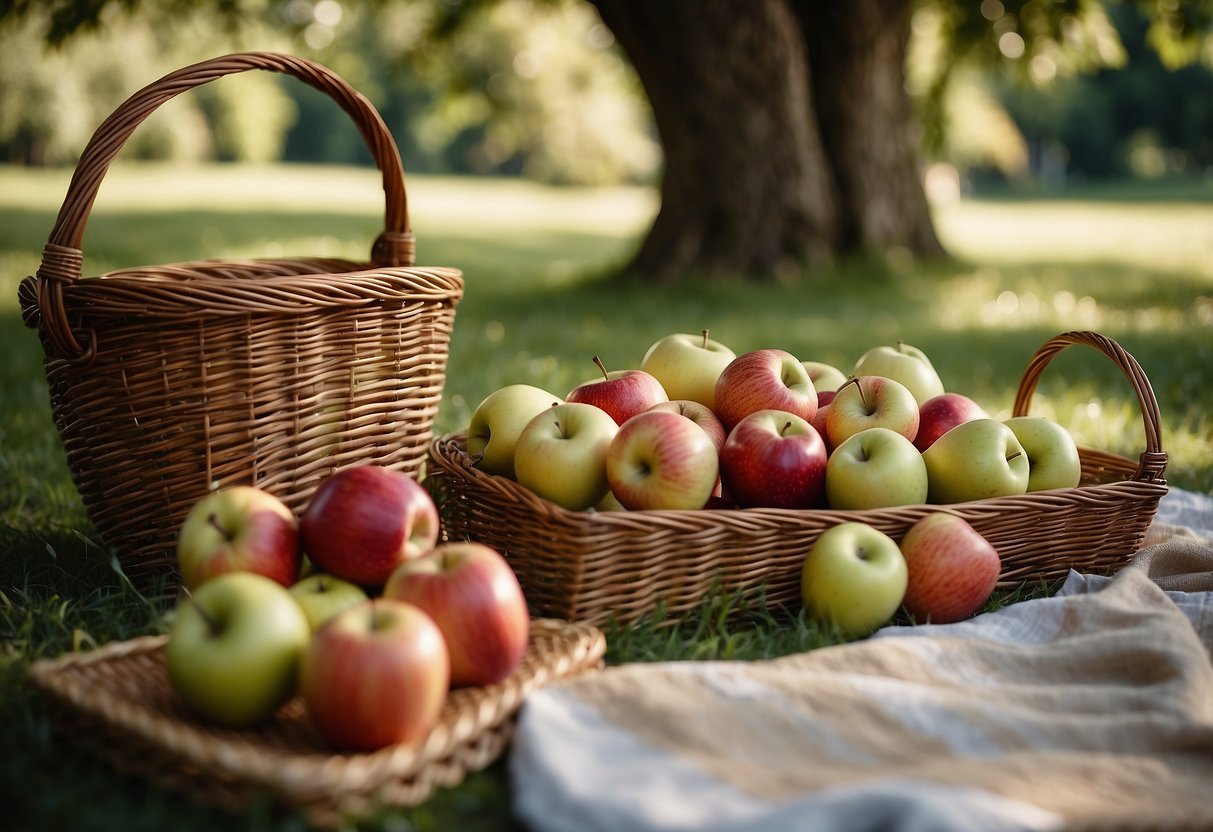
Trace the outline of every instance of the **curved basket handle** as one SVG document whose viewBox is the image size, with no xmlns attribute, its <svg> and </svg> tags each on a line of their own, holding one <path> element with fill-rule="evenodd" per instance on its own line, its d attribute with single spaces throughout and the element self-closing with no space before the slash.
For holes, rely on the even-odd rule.
<svg viewBox="0 0 1213 832">
<path fill-rule="evenodd" d="M 415 244 L 409 225 L 403 168 L 398 149 L 380 114 L 369 101 L 328 68 L 304 58 L 269 52 L 246 52 L 214 58 L 172 72 L 132 95 L 102 122 L 83 151 L 43 253 L 35 287 L 21 286 L 23 300 L 37 305 L 42 327 L 60 353 L 80 355 L 85 349 L 72 334 L 67 320 L 62 297 L 63 286 L 81 279 L 83 264 L 81 246 L 87 220 L 107 169 L 138 126 L 162 104 L 184 92 L 228 75 L 256 69 L 288 74 L 328 95 L 352 118 L 361 133 L 381 174 L 385 199 L 385 226 L 372 245 L 371 262 L 379 266 L 410 266 L 414 264 Z M 32 322 L 33 308 L 24 310 L 27 323 Z"/>
<path fill-rule="evenodd" d="M 1146 450 L 1140 455 L 1138 467 L 1134 479 L 1140 482 L 1165 482 L 1163 476 L 1167 463 L 1167 455 L 1161 446 L 1160 412 L 1154 392 L 1146 375 L 1134 357 L 1113 340 L 1096 332 L 1086 331 L 1072 331 L 1055 336 L 1043 345 L 1032 358 L 1022 377 L 1016 396 L 1013 411 L 1014 417 L 1027 415 L 1032 397 L 1043 372 L 1054 356 L 1071 345 L 1084 344 L 1102 352 L 1119 366 L 1134 389 L 1142 416 L 1145 432 Z"/>
</svg>

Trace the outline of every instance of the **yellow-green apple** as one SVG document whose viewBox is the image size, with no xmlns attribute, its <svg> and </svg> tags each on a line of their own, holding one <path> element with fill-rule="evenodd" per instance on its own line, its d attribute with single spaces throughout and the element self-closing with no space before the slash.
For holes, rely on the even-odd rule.
<svg viewBox="0 0 1213 832">
<path fill-rule="evenodd" d="M 171 685 L 191 711 L 214 723 L 231 727 L 247 727 L 268 719 L 295 694 L 300 657 L 312 635 L 306 617 L 286 587 L 260 574 L 240 571 L 221 574 L 200 585 L 177 606 L 165 648 L 165 666 Z"/>
<path fill-rule="evenodd" d="M 517 481 L 537 495 L 570 510 L 583 510 L 595 505 L 610 491 L 605 467 L 607 452 L 620 427 L 606 411 L 594 405 L 567 401 L 535 416 L 520 434 L 515 450 L 515 471 Z"/>
<path fill-rule="evenodd" d="M 188 588 L 195 588 L 213 576 L 233 571 L 252 571 L 270 578 L 287 587 L 297 579 L 301 561 L 298 524 L 295 516 L 280 499 L 266 491 L 253 486 L 235 486 L 212 492 L 195 503 L 184 519 L 176 543 L 177 562 L 183 581 Z"/>
<path fill-rule="evenodd" d="M 358 585 L 321 572 L 304 577 L 288 589 L 304 613 L 313 631 L 334 615 L 349 607 L 366 600 L 368 596 L 365 590 Z"/>
<path fill-rule="evenodd" d="M 887 428 L 873 427 L 850 436 L 829 455 L 826 472 L 827 503 L 831 509 L 859 510 L 926 503 L 928 491 L 927 470 L 921 454 L 906 437 Z"/>
<path fill-rule="evenodd" d="M 953 427 L 964 422 L 979 418 L 988 418 L 987 412 L 974 400 L 960 393 L 947 392 L 936 396 L 922 403 L 919 409 L 919 427 L 913 442 L 920 452 L 926 449 L 937 439 Z"/>
<path fill-rule="evenodd" d="M 606 470 L 611 491 L 625 508 L 632 510 L 658 510 L 701 509 L 712 495 L 718 480 L 718 452 L 707 432 L 691 419 L 671 411 L 651 410 L 632 417 L 622 425 L 610 445 L 606 459 Z"/>
<path fill-rule="evenodd" d="M 830 404 L 825 423 L 831 447 L 838 448 L 850 436 L 873 427 L 884 427 L 902 435 L 912 441 L 917 432 L 919 423 L 919 408 L 913 396 L 905 386 L 890 378 L 879 376 L 857 376 L 849 380 L 837 391 Z"/>
<path fill-rule="evenodd" d="M 953 503 L 997 497 L 1024 494 L 1028 485 L 1029 465 L 1027 455 L 1010 427 L 995 419 L 983 418 L 962 423 L 941 436 L 922 454 L 928 472 L 928 501 L 934 503 Z"/>
<path fill-rule="evenodd" d="M 476 467 L 487 472 L 514 478 L 513 462 L 515 445 L 522 428 L 538 413 L 561 402 L 560 398 L 540 388 L 525 384 L 511 384 L 490 393 L 477 407 L 472 414 L 467 431 L 467 452 Z"/>
<path fill-rule="evenodd" d="M 653 375 L 660 383 L 671 400 L 685 399 L 697 402 L 709 408 L 714 408 L 716 382 L 721 372 L 736 356 L 730 348 L 708 337 L 708 329 L 700 335 L 678 333 L 665 336 L 651 345 L 642 359 L 640 369 Z"/>
<path fill-rule="evenodd" d="M 379 465 L 363 464 L 337 471 L 321 482 L 302 513 L 300 525 L 304 550 L 320 571 L 363 586 L 381 586 L 399 563 L 427 552 L 436 544 L 440 526 L 439 517 L 433 498 L 415 479 L 405 473 Z"/>
<path fill-rule="evenodd" d="M 663 410 L 672 412 L 688 418 L 706 432 L 717 450 L 722 447 L 726 437 L 726 432 L 724 426 L 710 408 L 698 402 L 691 400 L 673 400 L 652 406 L 651 410 Z"/>
<path fill-rule="evenodd" d="M 869 349 L 857 360 L 852 372 L 853 376 L 868 375 L 881 376 L 896 380 L 910 390 L 919 405 L 936 396 L 945 392 L 944 386 L 933 364 L 923 351 L 900 340 L 895 346 L 879 346 Z"/>
<path fill-rule="evenodd" d="M 744 417 L 730 432 L 720 453 L 720 471 L 723 489 L 734 503 L 743 508 L 762 506 L 801 509 L 823 504 L 827 455 L 824 442 L 807 420 L 794 414 L 777 410 L 762 410 Z"/>
<path fill-rule="evenodd" d="M 796 415 L 807 422 L 812 419 L 817 409 L 817 394 L 805 368 L 792 354 L 780 349 L 761 349 L 744 353 L 732 361 L 722 370 L 715 389 L 715 412 L 728 432 L 748 415 L 763 410 L 780 410 Z"/>
<path fill-rule="evenodd" d="M 821 394 L 825 392 L 836 391 L 841 385 L 847 381 L 848 377 L 842 370 L 833 365 L 818 361 L 809 360 L 800 362 L 805 368 L 820 398 Z"/>
<path fill-rule="evenodd" d="M 963 518 L 943 512 L 933 512 L 916 521 L 902 538 L 900 546 L 908 571 L 908 581 L 903 605 L 917 623 L 950 623 L 970 617 L 984 605 L 994 590 L 1001 568 L 1000 558 L 995 548 Z"/>
<path fill-rule="evenodd" d="M 494 684 L 504 679 L 520 664 L 527 649 L 530 619 L 524 595 L 516 575 L 506 560 L 496 549 L 481 543 L 462 541 L 442 544 L 426 556 L 402 564 L 393 574 L 384 588 L 384 597 L 414 604 L 430 616 L 444 636 L 449 654 L 451 684 L 457 686 Z"/>
<path fill-rule="evenodd" d="M 1011 428 L 1027 455 L 1029 465 L 1028 492 L 1051 489 L 1077 487 L 1081 479 L 1081 460 L 1077 446 L 1071 434 L 1060 423 L 1044 417 L 1022 416 L 1004 420 L 1005 424 Z"/>
<path fill-rule="evenodd" d="M 394 599 L 374 598 L 342 611 L 316 630 L 300 661 L 299 690 L 311 722 L 330 745 L 343 750 L 366 751 L 421 739 L 437 723 L 450 687 L 450 661 L 444 637 L 435 622 L 418 607 Z"/>
<path fill-rule="evenodd" d="M 843 522 L 824 531 L 810 549 L 802 569 L 801 594 L 806 614 L 809 618 L 835 628 L 847 638 L 859 638 L 869 634 L 890 620 L 902 604 L 907 584 L 906 562 L 895 540 L 879 530 L 863 522 Z"/>
<path fill-rule="evenodd" d="M 668 401 L 669 397 L 660 382 L 651 374 L 642 370 L 608 371 L 598 355 L 592 358 L 602 374 L 602 378 L 591 379 L 577 386 L 566 395 L 565 402 L 595 405 L 605 411 L 620 425 L 629 418 L 661 402 Z"/>
</svg>

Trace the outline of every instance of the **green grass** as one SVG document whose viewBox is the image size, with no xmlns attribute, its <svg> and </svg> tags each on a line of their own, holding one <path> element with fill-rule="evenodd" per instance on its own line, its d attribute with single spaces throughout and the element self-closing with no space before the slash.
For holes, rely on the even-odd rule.
<svg viewBox="0 0 1213 832">
<path fill-rule="evenodd" d="M 652 193 L 643 189 L 557 190 L 515 181 L 418 178 L 408 184 L 420 262 L 464 268 L 468 291 L 459 307 L 438 431 L 458 430 L 481 398 L 504 383 L 528 382 L 560 393 L 595 373 L 590 358 L 597 353 L 612 367 L 635 366 L 650 343 L 668 332 L 710 330 L 738 351 L 773 345 L 846 367 L 870 345 L 904 339 L 930 353 L 949 388 L 967 392 L 995 413 L 1008 414 L 1023 370 L 1037 346 L 1062 330 L 1095 329 L 1117 340 L 1141 362 L 1158 397 L 1172 485 L 1213 493 L 1213 235 L 1213 190 L 1205 183 L 1087 191 L 1064 199 L 1012 197 L 936 206 L 939 232 L 959 261 L 914 266 L 901 257 L 847 264 L 778 284 L 683 283 L 658 288 L 608 279 L 642 235 L 655 207 Z M 111 773 L 83 749 L 53 737 L 44 706 L 21 682 L 32 660 L 158 630 L 175 592 L 166 584 L 138 594 L 91 539 L 89 523 L 70 480 L 50 414 L 37 337 L 21 321 L 16 299 L 17 282 L 35 269 L 71 172 L 0 169 L 0 392 L 0 716 L 0 791 L 15 808 L 15 829 L 108 829 L 301 828 L 300 819 L 266 804 L 233 819 Z M 103 187 L 85 238 L 86 272 L 207 257 L 331 254 L 362 258 L 382 219 L 374 171 L 299 167 L 185 169 L 149 166 L 114 168 Z M 609 630 L 610 661 L 768 657 L 822 646 L 834 639 L 814 626 L 755 613 L 729 618 L 735 599 L 713 598 L 683 627 L 642 626 Z M 1032 409 L 1063 421 L 1084 444 L 1133 456 L 1143 448 L 1142 416 L 1121 371 L 1093 350 L 1064 351 L 1046 372 Z M 386 812 L 363 825 L 375 829 L 510 829 L 506 768 L 500 764 L 414 810 Z"/>
</svg>

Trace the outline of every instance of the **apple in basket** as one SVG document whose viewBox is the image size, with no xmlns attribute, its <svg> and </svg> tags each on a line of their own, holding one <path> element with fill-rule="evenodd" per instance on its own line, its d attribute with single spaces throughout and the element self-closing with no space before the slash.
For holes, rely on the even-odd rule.
<svg viewBox="0 0 1213 832">
<path fill-rule="evenodd" d="M 822 393 L 835 391 L 848 380 L 848 376 L 842 370 L 831 364 L 813 360 L 801 361 L 806 370 L 820 399 Z"/>
<path fill-rule="evenodd" d="M 972 399 L 960 393 L 948 392 L 929 399 L 919 407 L 919 427 L 913 443 L 920 451 L 924 451 L 941 436 L 956 425 L 979 418 L 988 418 L 986 411 Z"/>
<path fill-rule="evenodd" d="M 699 335 L 679 333 L 665 336 L 650 346 L 642 360 L 640 369 L 649 373 L 658 380 L 671 400 L 691 400 L 714 410 L 716 383 L 722 371 L 736 356 L 730 348 L 719 342 L 709 338 L 709 330 L 705 330 Z"/>
<path fill-rule="evenodd" d="M 529 613 L 519 581 L 505 558 L 492 547 L 474 542 L 452 542 L 439 545 L 431 553 L 399 565 L 384 588 L 384 597 L 416 605 L 432 618 L 444 636 L 450 656 L 450 680 L 452 685 L 486 685 L 500 682 L 518 666 L 526 652 L 529 634 Z"/>
<path fill-rule="evenodd" d="M 994 590 L 1001 570 L 1000 558 L 994 547 L 963 518 L 943 512 L 934 512 L 915 522 L 903 537 L 900 546 L 909 575 L 903 605 L 917 623 L 950 623 L 970 617 L 984 605 Z"/>
<path fill-rule="evenodd" d="M 264 576 L 249 572 L 229 572 L 210 579 L 177 605 L 165 648 L 165 666 L 170 683 L 189 709 L 210 721 L 230 727 L 247 727 L 268 719 L 296 693 L 299 660 L 311 637 L 308 620 L 286 587 Z"/>
<path fill-rule="evenodd" d="M 652 406 L 649 411 L 665 410 L 685 417 L 693 422 L 706 432 L 717 450 L 722 447 L 726 438 L 725 428 L 711 408 L 693 400 L 673 400 Z"/>
<path fill-rule="evenodd" d="M 1010 427 L 995 419 L 983 418 L 968 421 L 956 426 L 944 434 L 922 453 L 928 474 L 928 501 L 934 503 L 952 503 L 1025 494 L 1029 478 L 1029 463 L 1027 455 Z"/>
<path fill-rule="evenodd" d="M 883 427 L 901 434 L 912 442 L 919 428 L 919 407 L 912 394 L 906 387 L 895 380 L 879 376 L 856 376 L 844 383 L 830 402 L 829 413 L 826 419 L 826 427 L 830 444 L 836 448 L 852 435 L 873 427 Z"/>
<path fill-rule="evenodd" d="M 1076 444 L 1070 433 L 1059 423 L 1043 417 L 1021 416 L 1004 420 L 1004 424 L 1011 428 L 1027 455 L 1029 467 L 1027 491 L 1031 492 L 1049 489 L 1078 487 L 1081 479 L 1081 458 Z"/>
<path fill-rule="evenodd" d="M 865 352 L 856 362 L 852 371 L 853 376 L 871 375 L 893 379 L 907 388 L 920 406 L 928 400 L 945 392 L 944 385 L 930 360 L 923 351 L 911 345 L 899 341 L 895 346 L 877 346 Z"/>
<path fill-rule="evenodd" d="M 529 422 L 520 435 L 515 450 L 515 469 L 517 481 L 537 495 L 570 510 L 579 511 L 595 505 L 605 497 L 609 490 L 605 463 L 610 444 L 620 428 L 607 412 L 588 403 L 566 402 L 539 413 Z"/>
<path fill-rule="evenodd" d="M 538 387 L 524 384 L 510 384 L 491 393 L 473 411 L 467 431 L 467 452 L 476 467 L 487 472 L 514 478 L 514 452 L 518 437 L 525 425 L 538 413 L 561 402 L 560 398 Z"/>
<path fill-rule="evenodd" d="M 718 379 L 715 392 L 716 414 L 729 432 L 747 415 L 762 410 L 779 410 L 794 414 L 807 422 L 812 419 L 817 409 L 817 396 L 812 382 L 804 366 L 790 353 L 777 349 L 761 349 L 742 354 L 725 367 Z"/>
<path fill-rule="evenodd" d="M 364 589 L 360 586 L 324 573 L 318 573 L 302 578 L 288 589 L 304 613 L 313 631 L 334 615 L 349 607 L 366 600 L 368 596 Z"/>
<path fill-rule="evenodd" d="M 566 395 L 565 401 L 593 405 L 605 411 L 620 425 L 630 417 L 646 410 L 655 404 L 666 401 L 670 398 L 659 381 L 650 373 L 640 370 L 608 371 L 599 356 L 594 356 L 593 360 L 600 370 L 603 377 L 587 381 L 577 386 Z"/>
<path fill-rule="evenodd" d="M 718 480 L 718 452 L 710 435 L 691 419 L 671 411 L 651 410 L 632 417 L 623 424 L 609 446 L 606 462 L 606 470 L 611 491 L 623 506 L 630 510 L 670 510 L 703 508 L 715 490 Z"/>
<path fill-rule="evenodd" d="M 214 491 L 196 502 L 184 519 L 177 538 L 176 553 L 178 567 L 185 585 L 192 589 L 214 576 L 233 571 L 249 571 L 264 575 L 287 587 L 297 579 L 301 561 L 298 524 L 294 515 L 282 501 L 268 492 L 252 486 L 236 486 Z"/>
<path fill-rule="evenodd" d="M 720 473 L 723 489 L 737 505 L 744 508 L 760 506 L 801 509 L 820 505 L 824 498 L 827 452 L 821 437 L 805 419 L 785 411 L 765 410 L 748 415 L 732 429 L 720 453 Z"/>
<path fill-rule="evenodd" d="M 329 476 L 317 488 L 305 509 L 300 521 L 303 549 L 320 571 L 363 586 L 382 586 L 399 563 L 427 552 L 436 544 L 440 528 L 438 511 L 430 494 L 408 474 L 385 467 L 367 464 L 343 469 Z"/>
<path fill-rule="evenodd" d="M 891 537 L 866 523 L 846 521 L 823 532 L 807 554 L 802 570 L 801 594 L 806 614 L 812 619 L 836 629 L 846 638 L 859 638 L 869 634 L 890 620 L 902 603 L 907 588 L 907 564 L 898 546 Z"/>
<path fill-rule="evenodd" d="M 392 744 L 412 742 L 423 737 L 438 721 L 450 687 L 450 661 L 443 635 L 433 620 L 417 606 L 391 599 L 375 598 L 349 608 L 330 619 L 315 632 L 300 661 L 299 690 L 310 719 L 325 741 L 340 749 L 370 751 Z"/>
<path fill-rule="evenodd" d="M 827 503 L 831 509 L 860 510 L 926 503 L 928 491 L 927 470 L 921 454 L 908 438 L 887 428 L 873 427 L 850 436 L 829 455 L 826 471 L 826 485 Z"/>
</svg>

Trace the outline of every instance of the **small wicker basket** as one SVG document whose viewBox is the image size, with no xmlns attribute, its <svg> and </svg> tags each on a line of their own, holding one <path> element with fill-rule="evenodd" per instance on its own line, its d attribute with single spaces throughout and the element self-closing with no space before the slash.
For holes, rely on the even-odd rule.
<svg viewBox="0 0 1213 832">
<path fill-rule="evenodd" d="M 442 392 L 455 309 L 464 288 L 459 269 L 415 267 L 401 160 L 392 137 L 374 106 L 330 70 L 306 59 L 271 53 L 241 53 L 213 59 L 173 72 L 131 96 L 101 124 L 83 152 L 35 276 L 24 279 L 18 292 L 26 325 L 37 328 L 43 347 L 52 409 L 74 482 L 102 543 L 113 548 L 127 573 L 134 581 L 172 569 L 176 531 L 191 505 L 213 488 L 246 483 L 266 488 L 298 512 L 324 476 L 354 463 L 373 463 L 417 474 L 423 465 Z M 227 75 L 255 69 L 285 73 L 329 95 L 357 124 L 382 174 L 386 226 L 372 246 L 369 264 L 332 258 L 213 260 L 124 269 L 82 280 L 84 227 L 104 175 L 130 135 L 156 108 L 178 94 Z"/>
<path fill-rule="evenodd" d="M 793 609 L 800 603 L 800 578 L 804 557 L 822 532 L 841 522 L 865 521 L 899 540 L 917 519 L 940 510 L 963 516 L 998 549 L 1002 562 L 999 588 L 1064 577 L 1070 569 L 1110 575 L 1136 552 L 1167 488 L 1163 475 L 1168 460 L 1160 445 L 1159 413 L 1153 390 L 1136 360 L 1112 340 L 1093 332 L 1068 332 L 1049 340 L 1033 357 L 1022 378 L 1014 406 L 1014 415 L 1026 415 L 1040 376 L 1053 357 L 1069 345 L 1086 344 L 1104 353 L 1120 367 L 1134 389 L 1145 426 L 1146 449 L 1136 463 L 1111 453 L 1080 448 L 1083 473 L 1081 486 L 950 505 L 918 505 L 860 511 L 764 509 L 676 511 L 568 511 L 537 496 L 508 478 L 487 474 L 471 466 L 463 434 L 438 437 L 432 442 L 428 475 L 442 497 L 444 533 L 448 539 L 473 539 L 496 547 L 508 556 L 531 605 L 541 615 L 595 622 L 634 622 L 662 610 L 666 624 L 677 622 L 701 603 L 713 589 L 742 593 L 744 602 Z"/>
</svg>

